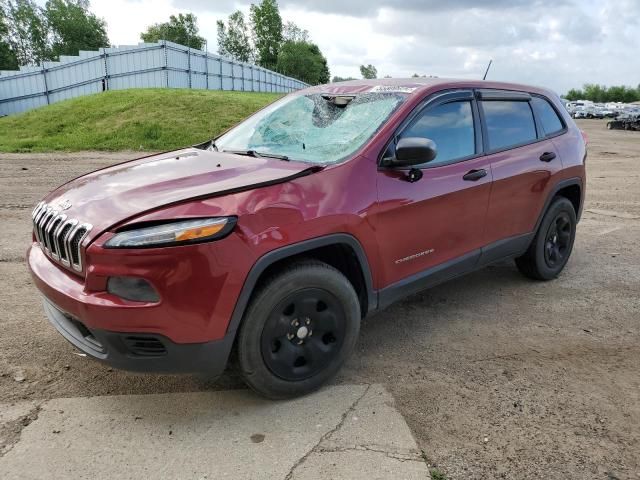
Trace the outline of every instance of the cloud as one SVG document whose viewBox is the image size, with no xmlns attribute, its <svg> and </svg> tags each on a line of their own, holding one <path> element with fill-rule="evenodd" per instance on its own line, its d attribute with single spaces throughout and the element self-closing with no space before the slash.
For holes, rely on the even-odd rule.
<svg viewBox="0 0 640 480">
<path fill-rule="evenodd" d="M 556 6 L 564 4 L 569 0 L 456 0 L 447 2 L 442 0 L 369 0 L 281 0 L 280 5 L 285 8 L 305 9 L 309 11 L 364 17 L 374 16 L 383 8 L 405 13 L 418 12 L 436 13 L 445 11 L 449 12 L 476 9 L 488 11 L 496 11 L 513 10 L 523 8 L 537 8 L 543 6 Z"/>
<path fill-rule="evenodd" d="M 308 30 L 313 41 L 317 43 L 328 60 L 332 75 L 360 77 L 358 65 L 371 63 L 376 66 L 380 75 L 409 76 L 413 73 L 472 78 L 481 77 L 490 58 L 495 60 L 488 78 L 547 86 L 561 93 L 586 82 L 638 85 L 637 53 L 640 49 L 640 0 L 457 0 L 279 0 L 282 17 Z M 140 32 L 150 24 L 167 19 L 170 14 L 192 10 L 198 17 L 201 33 L 208 41 L 210 50 L 216 50 L 216 20 L 226 17 L 237 8 L 247 12 L 251 1 L 240 0 L 92 0 L 91 9 L 107 20 L 110 39 L 116 44 L 138 43 Z"/>
<path fill-rule="evenodd" d="M 196 13 L 203 12 L 226 12 L 231 13 L 236 10 L 240 6 L 244 6 L 248 2 L 238 2 L 234 0 L 217 0 L 213 1 L 209 0 L 171 0 L 170 2 L 173 7 L 181 11 L 188 11 Z M 140 1 L 138 0 L 130 0 L 133 1 Z"/>
</svg>

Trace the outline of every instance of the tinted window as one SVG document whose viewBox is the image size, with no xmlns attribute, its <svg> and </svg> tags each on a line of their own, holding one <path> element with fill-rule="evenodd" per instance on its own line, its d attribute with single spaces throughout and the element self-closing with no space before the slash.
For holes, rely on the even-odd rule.
<svg viewBox="0 0 640 480">
<path fill-rule="evenodd" d="M 448 103 L 429 108 L 418 117 L 411 126 L 402 132 L 402 137 L 421 137 L 433 140 L 437 148 L 437 157 L 427 165 L 439 164 L 470 156 L 475 153 L 475 147 L 474 128 L 471 101 L 461 101 Z"/>
<path fill-rule="evenodd" d="M 563 124 L 558 115 L 554 109 L 547 100 L 539 97 L 532 97 L 532 103 L 535 113 L 542 125 L 544 132 L 548 135 L 556 133 L 560 131 L 564 128 Z"/>
<path fill-rule="evenodd" d="M 524 101 L 483 101 L 482 105 L 484 112 L 486 123 L 489 142 L 489 149 L 494 150 L 529 142 L 537 139 L 535 124 L 532 112 L 528 102 Z"/>
</svg>

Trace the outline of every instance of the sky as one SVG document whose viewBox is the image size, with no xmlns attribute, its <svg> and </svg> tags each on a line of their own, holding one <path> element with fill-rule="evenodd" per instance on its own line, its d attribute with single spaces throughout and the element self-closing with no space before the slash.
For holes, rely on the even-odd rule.
<svg viewBox="0 0 640 480">
<path fill-rule="evenodd" d="M 414 74 L 461 78 L 481 78 L 490 59 L 494 61 L 487 79 L 518 82 L 549 87 L 561 94 L 573 87 L 580 87 L 585 83 L 637 86 L 640 82 L 640 0 L 312 0 L 278 0 L 283 21 L 292 21 L 307 31 L 327 58 L 332 75 L 360 77 L 359 64 L 376 65 L 378 76 L 408 77 Z M 139 43 L 139 34 L 151 24 L 168 20 L 170 13 L 191 12 L 197 15 L 201 34 L 207 39 L 209 51 L 216 51 L 216 20 L 225 18 L 237 8 L 247 13 L 250 2 L 227 0 L 92 0 L 90 10 L 107 21 L 109 39 L 114 46 Z"/>
</svg>

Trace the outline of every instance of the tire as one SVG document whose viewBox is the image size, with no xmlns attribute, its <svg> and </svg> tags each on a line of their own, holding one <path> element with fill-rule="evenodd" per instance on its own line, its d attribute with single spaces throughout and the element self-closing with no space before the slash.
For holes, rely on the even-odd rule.
<svg viewBox="0 0 640 480">
<path fill-rule="evenodd" d="M 517 266 L 521 273 L 530 278 L 545 281 L 555 279 L 564 268 L 571 254 L 575 239 L 577 219 L 573 205 L 566 197 L 555 197 L 547 210 L 532 242 L 525 254 L 515 260 Z"/>
<path fill-rule="evenodd" d="M 245 313 L 237 339 L 237 361 L 241 375 L 248 386 L 261 395 L 273 399 L 282 399 L 304 395 L 316 390 L 335 375 L 354 349 L 359 334 L 361 313 L 358 297 L 351 283 L 341 272 L 325 263 L 313 260 L 306 260 L 292 264 L 264 281 L 254 294 Z"/>
</svg>

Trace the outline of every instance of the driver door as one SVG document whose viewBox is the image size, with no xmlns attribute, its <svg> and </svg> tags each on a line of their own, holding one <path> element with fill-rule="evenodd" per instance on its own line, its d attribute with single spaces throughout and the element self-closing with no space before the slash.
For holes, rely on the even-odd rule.
<svg viewBox="0 0 640 480">
<path fill-rule="evenodd" d="M 382 288 L 380 301 L 381 307 L 401 297 L 448 278 L 472 269 L 478 259 L 483 240 L 492 178 L 490 161 L 482 154 L 482 146 L 479 116 L 473 93 L 469 90 L 444 93 L 433 98 L 409 116 L 385 152 L 385 156 L 393 155 L 397 140 L 404 137 L 423 137 L 434 141 L 438 153 L 434 160 L 416 167 L 423 175 L 415 182 L 416 172 L 409 176 L 410 168 L 392 168 L 380 167 L 377 175 L 378 205 L 375 221 L 382 268 L 379 283 Z"/>
</svg>

